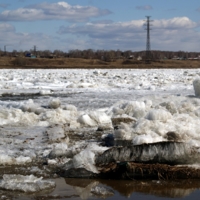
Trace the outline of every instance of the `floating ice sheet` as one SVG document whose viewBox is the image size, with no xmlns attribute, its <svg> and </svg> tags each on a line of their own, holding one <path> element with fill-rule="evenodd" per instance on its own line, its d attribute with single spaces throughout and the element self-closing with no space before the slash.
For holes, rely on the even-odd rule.
<svg viewBox="0 0 200 200">
<path fill-rule="evenodd" d="M 3 180 L 0 181 L 0 188 L 3 189 L 8 190 L 19 191 L 28 193 L 41 192 L 39 191 L 50 189 L 55 187 L 56 186 L 54 181 L 48 180 L 42 180 L 42 176 L 41 178 L 38 178 L 32 175 L 28 176 L 19 175 L 13 174 L 15 175 L 9 174 L 4 174 L 3 176 Z"/>
</svg>

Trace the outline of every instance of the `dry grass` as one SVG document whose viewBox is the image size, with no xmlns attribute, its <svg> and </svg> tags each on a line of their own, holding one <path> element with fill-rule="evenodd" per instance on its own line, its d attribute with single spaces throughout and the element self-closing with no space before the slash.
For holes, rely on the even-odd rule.
<svg viewBox="0 0 200 200">
<path fill-rule="evenodd" d="M 114 60 L 110 62 L 106 62 L 101 60 L 93 59 L 69 58 L 54 58 L 50 59 L 42 58 L 35 58 L 37 59 L 31 58 L 18 57 L 16 58 L 4 57 L 0 57 L 0 68 L 55 68 L 84 68 L 89 69 L 100 68 L 104 69 L 105 68 L 111 69 L 118 68 L 127 68 L 129 69 L 134 68 L 138 69 L 159 68 L 199 68 L 200 66 L 200 60 L 176 60 L 156 61 L 150 63 L 152 64 L 147 64 L 146 65 L 144 61 L 128 60 L 118 59 L 119 60 Z"/>
</svg>

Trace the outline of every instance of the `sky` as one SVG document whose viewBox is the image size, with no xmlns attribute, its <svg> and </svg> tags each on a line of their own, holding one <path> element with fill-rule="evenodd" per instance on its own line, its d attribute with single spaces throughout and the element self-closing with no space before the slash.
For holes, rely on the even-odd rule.
<svg viewBox="0 0 200 200">
<path fill-rule="evenodd" d="M 165 1 L 151 0 L 57 0 L 0 0 L 0 49 L 10 51 L 16 50 L 21 51 L 33 49 L 35 45 L 38 50 L 59 50 L 67 52 L 76 49 L 82 50 L 86 49 L 103 50 L 122 50 L 141 51 L 146 49 L 146 40 L 147 34 L 145 28 L 145 24 L 146 16 L 151 16 L 150 44 L 151 50 L 178 51 L 187 51 L 200 52 L 200 0 L 169 0 Z"/>
</svg>

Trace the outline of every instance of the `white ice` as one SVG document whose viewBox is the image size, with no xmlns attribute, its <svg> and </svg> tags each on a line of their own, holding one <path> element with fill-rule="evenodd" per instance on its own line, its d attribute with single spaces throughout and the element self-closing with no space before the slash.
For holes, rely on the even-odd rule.
<svg viewBox="0 0 200 200">
<path fill-rule="evenodd" d="M 36 70 L 32 69 L 26 70 L 11 69 L 7 70 L 0 70 L 0 138 L 0 165 L 24 165 L 33 162 L 38 158 L 47 157 L 52 151 L 52 155 L 58 156 L 66 153 L 73 160 L 73 164 L 77 167 L 86 166 L 87 169 L 96 172 L 94 165 L 94 158 L 100 151 L 88 150 L 88 144 L 82 145 L 81 143 L 77 144 L 69 140 L 68 132 L 75 131 L 81 134 L 83 130 L 88 130 L 89 135 L 92 128 L 92 130 L 102 127 L 114 134 L 115 139 L 124 139 L 132 141 L 133 145 L 171 140 L 188 143 L 190 146 L 200 147 L 200 101 L 199 97 L 200 91 L 200 69 L 150 69 L 146 70 L 134 69 L 119 69 L 113 70 L 109 69 L 99 70 L 72 69 L 60 70 Z M 132 119 L 134 121 L 127 123 L 121 122 L 118 126 L 118 130 L 113 131 L 112 118 Z M 48 163 L 56 163 L 51 159 Z M 57 144 L 63 144 L 58 148 Z M 85 165 L 89 163 L 89 167 Z"/>
<path fill-rule="evenodd" d="M 106 150 L 108 150 L 108 148 L 106 147 L 101 147 L 97 145 L 99 144 L 93 143 L 89 144 L 88 144 L 84 150 L 82 150 L 73 157 L 71 161 L 70 159 L 66 164 L 64 168 L 66 170 L 73 168 L 77 169 L 81 168 L 85 168 L 85 169 L 94 173 L 99 173 L 99 172 L 95 165 L 95 156 L 97 156 L 102 153 Z"/>
<path fill-rule="evenodd" d="M 43 179 L 42 177 L 38 178 L 32 175 L 28 176 L 19 175 L 13 174 L 5 174 L 4 173 L 3 178 L 0 182 L 0 188 L 6 190 L 18 191 L 23 192 L 30 193 L 37 192 L 41 192 L 39 191 L 50 189 L 55 187 L 55 182 L 50 180 L 41 180 Z"/>
</svg>

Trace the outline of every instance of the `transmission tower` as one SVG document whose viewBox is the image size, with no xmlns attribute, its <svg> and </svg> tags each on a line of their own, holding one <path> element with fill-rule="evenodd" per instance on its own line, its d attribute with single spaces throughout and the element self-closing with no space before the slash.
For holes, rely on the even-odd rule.
<svg viewBox="0 0 200 200">
<path fill-rule="evenodd" d="M 35 44 L 33 48 L 34 54 L 36 57 L 37 55 L 37 48 Z"/>
<path fill-rule="evenodd" d="M 146 21 L 146 25 L 145 23 L 146 29 L 144 30 L 147 30 L 147 34 L 146 45 L 146 58 L 145 60 L 147 64 L 150 64 L 152 59 L 151 51 L 150 38 L 150 30 L 151 30 L 150 28 L 151 24 L 149 23 L 153 20 L 150 20 L 150 16 L 146 16 L 147 20 Z"/>
<path fill-rule="evenodd" d="M 6 48 L 7 45 L 4 45 L 4 55 L 8 54 L 7 53 Z"/>
</svg>

